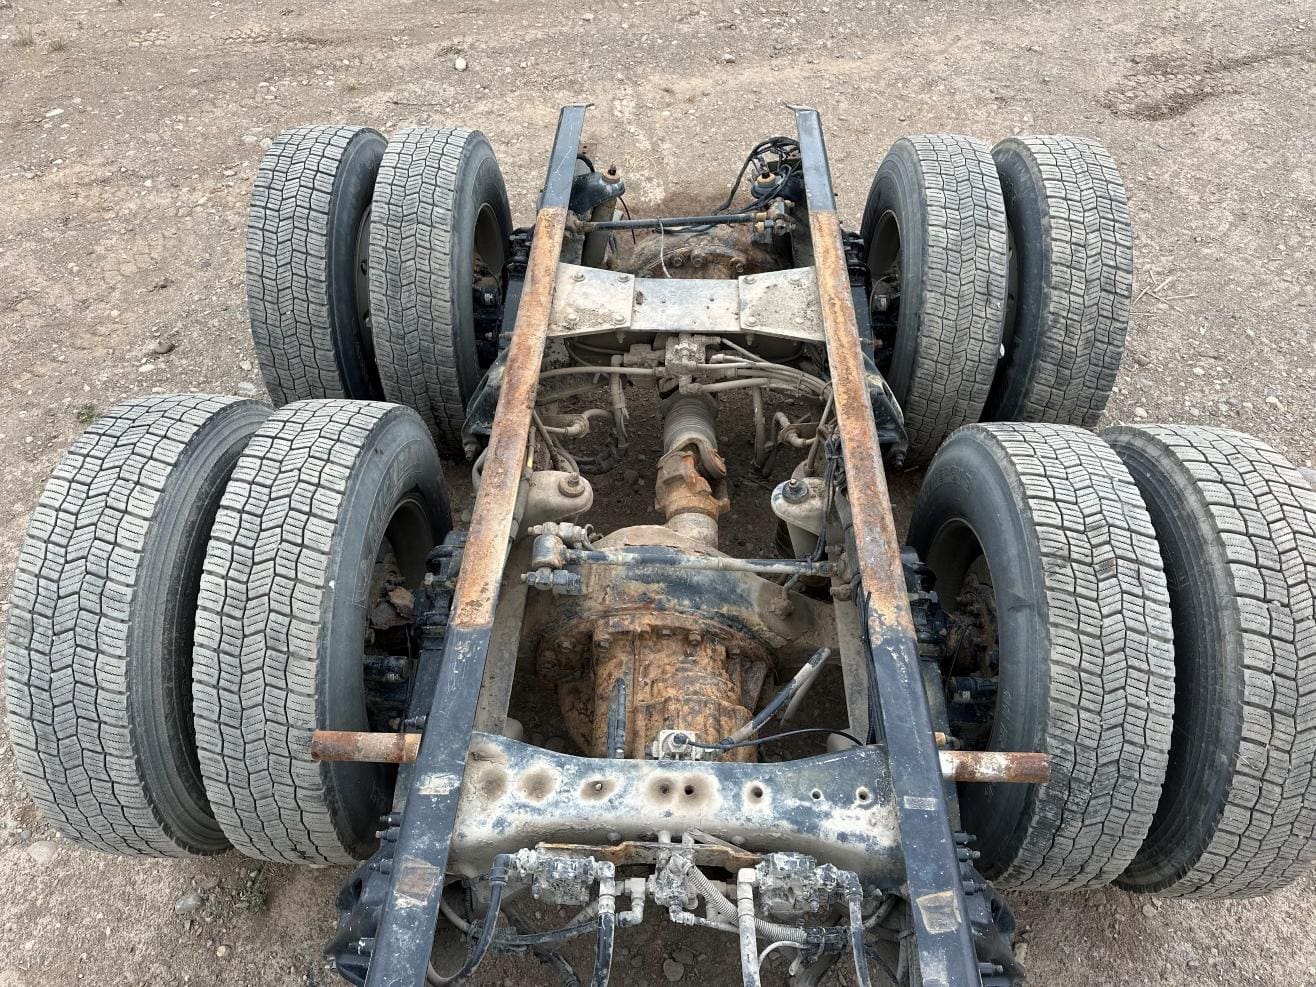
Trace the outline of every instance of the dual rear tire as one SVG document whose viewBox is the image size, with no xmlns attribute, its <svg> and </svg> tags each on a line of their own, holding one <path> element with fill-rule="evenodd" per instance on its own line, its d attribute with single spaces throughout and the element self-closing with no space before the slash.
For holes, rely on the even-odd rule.
<svg viewBox="0 0 1316 987">
<path fill-rule="evenodd" d="M 964 428 L 948 441 L 929 467 L 908 536 L 934 573 L 943 605 L 951 615 L 955 652 L 945 667 L 952 715 L 987 727 L 975 746 L 990 750 L 1041 750 L 1051 755 L 1052 777 L 1046 786 L 964 785 L 959 792 L 963 827 L 979 836 L 983 873 L 1003 886 L 1069 891 L 1108 884 L 1154 894 L 1237 897 L 1268 893 L 1293 881 L 1316 857 L 1316 717 L 1310 701 L 1316 676 L 1316 494 L 1283 458 L 1259 441 L 1228 430 L 1167 426 L 1112 429 L 1100 437 L 1071 426 L 998 424 Z"/>
<path fill-rule="evenodd" d="M 49 823 L 78 845 L 113 853 L 167 856 L 216 853 L 232 845 L 258 859 L 319 864 L 347 863 L 370 852 L 377 818 L 391 804 L 392 773 L 381 765 L 312 762 L 308 747 L 314 729 L 379 730 L 371 721 L 371 678 L 367 675 L 368 607 L 383 563 L 398 585 L 415 590 L 423 580 L 427 554 L 451 528 L 449 501 L 434 443 L 415 411 L 384 403 L 331 400 L 297 401 L 275 412 L 254 402 L 199 394 L 130 401 L 105 413 L 73 444 L 45 488 L 24 542 L 9 611 L 5 681 L 10 735 L 20 774 Z"/>
<path fill-rule="evenodd" d="M 860 234 L 871 280 L 870 317 L 875 337 L 875 359 L 904 411 L 911 463 L 926 463 L 955 428 L 979 421 L 1017 421 L 1094 426 L 1105 406 L 1118 370 L 1127 331 L 1132 285 L 1132 236 L 1123 183 L 1107 151 L 1096 141 L 1069 137 L 1012 137 L 991 148 L 975 138 L 951 135 L 904 137 L 893 146 L 875 176 L 865 207 Z"/>
<path fill-rule="evenodd" d="M 399 402 L 418 411 L 443 455 L 461 456 L 465 406 L 497 352 L 512 222 L 505 185 L 488 141 L 477 130 L 416 128 L 401 131 L 388 141 L 370 128 L 316 126 L 281 133 L 260 163 L 249 209 L 246 282 L 253 341 L 266 386 L 276 406 L 303 399 L 342 398 Z"/>
</svg>

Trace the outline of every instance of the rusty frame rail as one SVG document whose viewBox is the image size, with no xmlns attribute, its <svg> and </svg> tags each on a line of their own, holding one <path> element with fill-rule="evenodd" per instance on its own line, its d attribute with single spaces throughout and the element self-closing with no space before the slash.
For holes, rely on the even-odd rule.
<svg viewBox="0 0 1316 987">
<path fill-rule="evenodd" d="M 923 984 L 964 987 L 981 983 L 934 731 L 918 658 L 915 634 L 867 380 L 851 286 L 818 111 L 799 106 L 794 108 L 804 174 L 811 234 L 831 380 L 845 466 L 851 551 L 858 571 L 863 635 L 870 654 L 870 672 L 877 686 L 881 719 L 894 791 Z"/>
<path fill-rule="evenodd" d="M 528 265 L 493 425 L 457 585 L 441 668 L 408 789 L 388 890 L 368 972 L 367 987 L 415 987 L 425 979 L 436 928 L 448 857 L 501 581 L 512 536 L 512 519 L 525 461 L 571 191 L 586 106 L 579 104 L 562 108 L 534 230 Z"/>
</svg>

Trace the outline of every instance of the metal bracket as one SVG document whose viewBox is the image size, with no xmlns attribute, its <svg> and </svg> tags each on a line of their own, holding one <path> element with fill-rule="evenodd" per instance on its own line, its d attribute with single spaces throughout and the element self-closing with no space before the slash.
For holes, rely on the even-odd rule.
<svg viewBox="0 0 1316 987">
<path fill-rule="evenodd" d="M 820 344 L 824 340 L 814 268 L 797 268 L 743 276 L 735 280 L 636 278 L 629 274 L 564 263 L 558 266 L 553 306 L 548 329 L 550 337 L 568 338 L 605 332 L 644 335 L 694 333 L 715 336 L 758 335 Z"/>
</svg>

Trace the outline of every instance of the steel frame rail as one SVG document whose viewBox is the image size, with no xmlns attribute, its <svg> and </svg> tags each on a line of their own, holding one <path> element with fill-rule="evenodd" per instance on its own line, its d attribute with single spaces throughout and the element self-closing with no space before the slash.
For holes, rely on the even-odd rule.
<svg viewBox="0 0 1316 987">
<path fill-rule="evenodd" d="M 809 212 L 809 222 L 835 407 L 844 458 L 851 539 L 850 549 L 860 580 L 860 604 L 865 642 L 870 654 L 870 673 L 877 685 L 881 718 L 894 791 L 921 974 L 925 987 L 965 987 L 982 983 L 964 899 L 962 880 L 928 702 L 918 658 L 916 639 L 870 395 L 849 277 L 819 114 L 812 108 L 794 106 Z"/>
<path fill-rule="evenodd" d="M 532 411 L 537 390 L 586 105 L 578 104 L 562 108 L 534 229 L 528 265 L 482 475 L 456 587 L 441 668 L 408 791 L 388 888 L 367 977 L 367 987 L 413 987 L 424 982 L 434 939 L 449 851 L 486 662 L 497 599 L 512 535 L 512 520 L 528 451 Z"/>
</svg>

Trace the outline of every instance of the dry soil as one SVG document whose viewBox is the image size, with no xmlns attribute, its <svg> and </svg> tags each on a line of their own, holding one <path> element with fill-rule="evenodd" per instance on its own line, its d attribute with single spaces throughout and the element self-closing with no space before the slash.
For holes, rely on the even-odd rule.
<svg viewBox="0 0 1316 987">
<path fill-rule="evenodd" d="M 1136 230 L 1137 298 L 1127 358 L 1107 419 L 1221 423 L 1255 432 L 1309 467 L 1315 450 L 1316 306 L 1316 8 L 1309 2 L 1037 2 L 781 3 L 601 2 L 555 6 L 519 0 L 324 0 L 249 4 L 192 0 L 0 0 L 0 560 L 0 598 L 32 504 L 51 466 L 95 410 L 144 392 L 262 393 L 245 324 L 242 260 L 247 189 L 263 147 L 282 127 L 319 122 L 364 122 L 388 131 L 417 123 L 479 126 L 497 148 L 519 222 L 529 221 L 559 103 L 592 100 L 586 136 L 597 159 L 622 166 L 633 211 L 670 199 L 718 199 L 749 144 L 790 125 L 783 103 L 812 103 L 822 110 L 844 217 L 853 222 L 882 153 L 902 133 L 1080 133 L 1105 140 L 1128 180 Z M 124 861 L 77 850 L 52 836 L 24 794 L 6 745 L 0 753 L 0 987 L 142 984 L 332 984 L 320 955 L 342 872 L 259 865 L 233 854 L 197 861 Z M 1316 888 L 1310 876 L 1275 898 L 1245 902 L 1149 901 L 1113 891 L 1058 897 L 1014 895 L 1033 983 L 1181 985 L 1207 983 L 1316 984 Z M 660 916 L 621 940 L 616 983 L 737 983 L 734 945 L 707 934 L 684 940 Z M 531 960 L 506 960 L 482 970 L 479 983 L 553 983 Z M 174 904 L 195 890 L 200 906 L 180 916 Z"/>
</svg>

